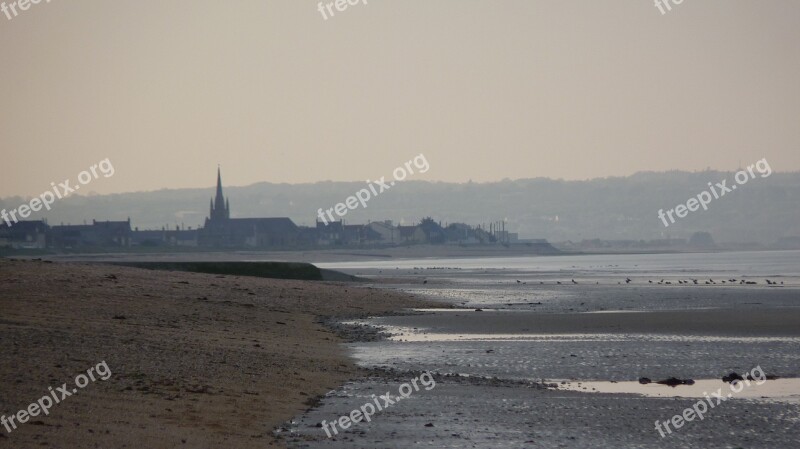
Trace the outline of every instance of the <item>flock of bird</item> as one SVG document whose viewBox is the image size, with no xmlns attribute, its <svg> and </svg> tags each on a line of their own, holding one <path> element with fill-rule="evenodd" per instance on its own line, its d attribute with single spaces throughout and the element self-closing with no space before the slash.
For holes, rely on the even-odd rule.
<svg viewBox="0 0 800 449">
<path fill-rule="evenodd" d="M 737 282 L 741 285 L 756 285 L 759 283 L 756 281 L 748 281 L 743 279 L 739 280 L 735 279 L 729 279 L 727 280 L 722 280 L 720 284 L 736 284 Z M 711 279 L 701 281 L 696 279 L 690 279 L 692 284 L 698 285 L 702 282 L 706 285 L 718 284 L 715 280 Z M 672 282 L 662 279 L 656 284 L 663 285 L 661 284 L 671 285 Z M 766 279 L 766 283 L 769 285 L 778 285 L 778 282 Z M 690 284 L 690 281 L 686 280 L 678 280 L 678 284 Z M 630 279 L 626 279 L 626 283 L 630 283 Z M 651 284 L 653 284 L 652 280 L 647 281 Z M 783 285 L 783 281 L 781 281 L 779 285 Z"/>
<path fill-rule="evenodd" d="M 691 284 L 700 286 L 702 281 L 704 285 L 717 285 L 718 283 L 712 279 L 705 280 L 691 279 L 689 280 L 677 280 L 678 284 L 683 285 L 687 285 Z M 758 281 L 748 281 L 743 279 L 739 280 L 735 279 L 730 279 L 726 280 L 721 280 L 721 284 L 735 284 L 738 282 L 739 285 L 757 285 Z M 662 279 L 655 284 L 662 285 L 672 285 L 673 282 Z M 765 282 L 769 285 L 779 285 L 777 281 L 772 281 L 766 278 Z M 631 278 L 626 278 L 624 283 L 629 284 L 633 282 Z M 571 278 L 571 283 L 575 285 L 579 284 L 578 282 Z M 516 280 L 517 284 L 527 284 L 527 282 Z M 562 285 L 562 281 L 556 281 L 556 285 Z M 648 280 L 648 284 L 654 284 L 653 280 Z M 544 281 L 540 281 L 539 284 L 544 285 Z M 784 282 L 780 280 L 780 285 L 784 285 Z"/>
</svg>

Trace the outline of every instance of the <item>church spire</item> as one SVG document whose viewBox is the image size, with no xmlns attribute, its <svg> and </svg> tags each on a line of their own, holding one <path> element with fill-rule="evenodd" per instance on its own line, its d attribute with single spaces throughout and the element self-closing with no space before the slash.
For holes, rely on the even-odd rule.
<svg viewBox="0 0 800 449">
<path fill-rule="evenodd" d="M 218 166 L 216 194 L 211 203 L 210 219 L 215 222 L 223 221 L 229 219 L 229 206 L 223 194 L 221 176 L 221 170 Z"/>
<path fill-rule="evenodd" d="M 225 202 L 223 195 L 221 177 L 221 170 L 218 165 L 218 175 L 216 192 L 215 203 L 215 208 L 220 209 L 224 208 Z"/>
</svg>

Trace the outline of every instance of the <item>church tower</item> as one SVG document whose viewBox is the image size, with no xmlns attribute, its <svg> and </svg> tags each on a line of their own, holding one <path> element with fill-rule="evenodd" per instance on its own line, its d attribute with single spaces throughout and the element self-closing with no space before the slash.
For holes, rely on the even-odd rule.
<svg viewBox="0 0 800 449">
<path fill-rule="evenodd" d="M 216 196 L 212 201 L 210 210 L 209 221 L 213 223 L 222 223 L 228 220 L 230 217 L 229 203 L 223 195 L 223 192 L 221 178 L 221 171 L 218 167 L 218 172 L 216 192 Z"/>
<path fill-rule="evenodd" d="M 209 216 L 206 218 L 204 226 L 200 232 L 198 239 L 199 243 L 204 246 L 210 246 L 221 247 L 226 245 L 230 242 L 232 229 L 231 228 L 229 201 L 224 197 L 223 193 L 220 168 L 218 166 L 216 193 L 210 202 Z"/>
</svg>

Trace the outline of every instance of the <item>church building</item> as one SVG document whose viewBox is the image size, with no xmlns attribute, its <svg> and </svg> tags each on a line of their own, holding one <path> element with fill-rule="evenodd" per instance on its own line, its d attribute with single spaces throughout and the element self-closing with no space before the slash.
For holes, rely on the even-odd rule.
<svg viewBox="0 0 800 449">
<path fill-rule="evenodd" d="M 206 219 L 204 227 L 199 232 L 199 245 L 210 247 L 291 249 L 301 244 L 299 229 L 289 217 L 266 218 L 230 218 L 230 201 L 224 197 L 220 170 L 218 169 L 217 185 L 215 197 L 211 200 L 209 215 Z"/>
</svg>

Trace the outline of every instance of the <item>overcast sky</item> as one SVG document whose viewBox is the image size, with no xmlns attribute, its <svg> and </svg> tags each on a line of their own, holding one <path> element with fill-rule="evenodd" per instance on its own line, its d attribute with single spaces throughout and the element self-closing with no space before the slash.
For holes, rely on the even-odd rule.
<svg viewBox="0 0 800 449">
<path fill-rule="evenodd" d="M 650 0 L 368 0 L 324 21 L 314 0 L 191 0 L 149 1 L 54 0 L 34 5 L 11 20 L 0 14 L 0 196 L 37 194 L 108 157 L 116 170 L 115 176 L 95 181 L 83 191 L 106 193 L 213 185 L 218 163 L 227 185 L 245 185 L 262 181 L 295 183 L 328 180 L 362 181 L 390 175 L 394 167 L 424 152 L 431 170 L 415 179 L 451 181 L 483 181 L 535 177 L 575 179 L 628 175 L 638 171 L 734 169 L 766 157 L 775 171 L 800 171 L 800 0 L 686 0 L 663 16 Z"/>
</svg>

